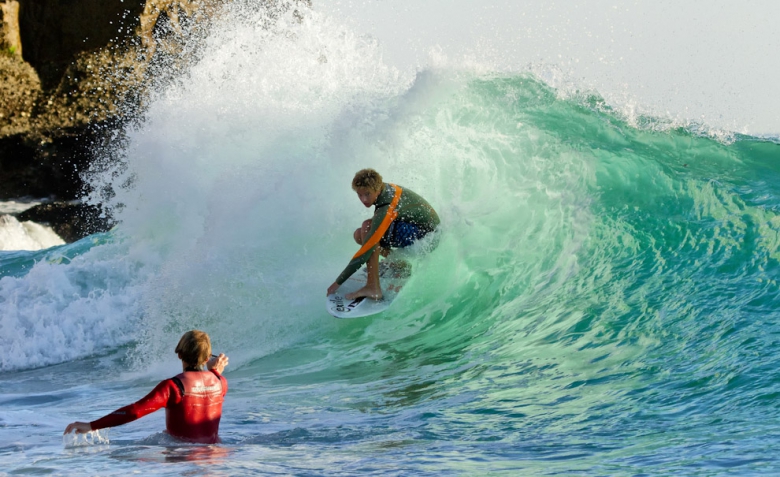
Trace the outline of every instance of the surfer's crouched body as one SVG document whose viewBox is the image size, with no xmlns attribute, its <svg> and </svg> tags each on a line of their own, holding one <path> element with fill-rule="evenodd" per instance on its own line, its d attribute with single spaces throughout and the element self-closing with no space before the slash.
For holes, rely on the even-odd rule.
<svg viewBox="0 0 780 477">
<path fill-rule="evenodd" d="M 403 248 L 409 246 L 436 229 L 440 222 L 438 215 L 427 201 L 411 190 L 392 184 L 384 183 L 380 174 L 372 169 L 364 169 L 357 172 L 352 182 L 352 187 L 365 207 L 375 206 L 373 218 L 365 221 L 353 234 L 355 241 L 362 246 L 326 293 L 330 295 L 366 262 L 368 274 L 366 286 L 356 292 L 345 295 L 347 299 L 366 297 L 381 299 L 382 293 L 379 281 L 379 255 L 387 256 L 391 248 Z"/>
<path fill-rule="evenodd" d="M 184 441 L 209 444 L 219 442 L 218 431 L 224 397 L 228 389 L 227 381 L 221 374 L 228 363 L 228 358 L 223 354 L 212 357 L 210 339 L 206 333 L 198 330 L 190 330 L 182 336 L 175 350 L 182 362 L 183 372 L 173 378 L 162 381 L 146 396 L 137 402 L 121 408 L 95 421 L 89 422 L 73 422 L 66 427 L 64 434 L 71 432 L 84 433 L 99 429 L 121 425 L 132 421 L 165 407 L 166 411 L 166 430 L 171 436 Z"/>
</svg>

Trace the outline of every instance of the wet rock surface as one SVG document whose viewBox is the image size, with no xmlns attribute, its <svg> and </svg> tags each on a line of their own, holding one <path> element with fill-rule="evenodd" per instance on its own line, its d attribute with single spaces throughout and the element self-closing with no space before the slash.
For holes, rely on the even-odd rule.
<svg viewBox="0 0 780 477">
<path fill-rule="evenodd" d="M 80 234 L 104 230 L 112 221 L 100 221 L 84 207 L 73 213 L 72 203 L 92 192 L 84 175 L 96 167 L 95 162 L 118 160 L 111 151 L 119 149 L 117 143 L 127 125 L 141 120 L 150 91 L 169 80 L 198 57 L 198 44 L 220 12 L 232 0 L 0 0 L 0 202 L 25 197 L 41 197 L 69 207 L 49 205 L 39 216 L 70 241 L 80 238 Z M 257 4 L 271 12 L 310 6 L 310 0 L 263 0 Z"/>
<path fill-rule="evenodd" d="M 89 205 L 77 202 L 54 202 L 37 205 L 15 216 L 18 221 L 32 221 L 40 224 L 49 225 L 65 242 L 73 242 L 91 234 L 109 230 L 114 224 L 112 220 L 104 215 L 99 207 Z"/>
<path fill-rule="evenodd" d="M 113 223 L 93 207 L 73 202 L 90 192 L 84 175 L 100 153 L 106 158 L 105 151 L 127 123 L 139 117 L 152 72 L 162 56 L 168 54 L 204 16 L 225 2 L 218 0 L 0 0 L 0 181 L 0 201 L 24 197 L 44 197 L 51 201 L 18 215 L 19 220 L 29 220 L 48 224 L 66 241 L 77 240 L 87 234 L 105 230 Z"/>
</svg>

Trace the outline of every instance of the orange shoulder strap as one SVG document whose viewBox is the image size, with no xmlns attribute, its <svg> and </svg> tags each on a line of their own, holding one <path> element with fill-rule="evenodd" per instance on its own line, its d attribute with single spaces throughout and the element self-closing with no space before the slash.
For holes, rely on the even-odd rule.
<svg viewBox="0 0 780 477">
<path fill-rule="evenodd" d="M 393 184 L 388 184 L 395 189 L 394 196 L 389 206 L 387 213 L 377 229 L 367 242 L 363 244 L 356 254 L 352 257 L 354 259 L 365 253 L 377 244 L 378 244 L 388 229 L 393 220 L 399 215 L 396 209 L 402 193 L 402 188 Z"/>
</svg>

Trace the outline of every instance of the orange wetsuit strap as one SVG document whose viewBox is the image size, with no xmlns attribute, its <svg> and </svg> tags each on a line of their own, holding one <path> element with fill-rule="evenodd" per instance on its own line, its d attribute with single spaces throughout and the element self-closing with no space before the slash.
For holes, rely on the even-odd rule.
<svg viewBox="0 0 780 477">
<path fill-rule="evenodd" d="M 402 188 L 393 184 L 389 184 L 395 191 L 394 196 L 389 206 L 386 214 L 379 226 L 371 237 L 367 240 L 353 257 L 354 259 L 360 256 L 378 244 L 388 229 L 393 220 L 398 216 L 398 212 L 396 209 L 402 193 Z"/>
</svg>

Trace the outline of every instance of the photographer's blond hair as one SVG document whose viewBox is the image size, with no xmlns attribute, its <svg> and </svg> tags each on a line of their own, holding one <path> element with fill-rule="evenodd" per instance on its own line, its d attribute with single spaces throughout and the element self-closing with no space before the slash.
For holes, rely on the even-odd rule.
<svg viewBox="0 0 780 477">
<path fill-rule="evenodd" d="M 175 349 L 175 351 L 183 362 L 191 366 L 199 367 L 206 363 L 210 358 L 211 354 L 211 348 L 210 339 L 207 333 L 199 330 L 192 330 L 185 333 L 181 338 Z"/>
<path fill-rule="evenodd" d="M 357 190 L 359 188 L 368 189 L 375 192 L 381 189 L 383 182 L 382 176 L 375 170 L 369 168 L 363 169 L 357 172 L 353 178 L 352 185 L 353 190 Z"/>
</svg>

